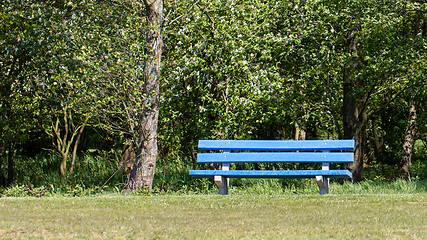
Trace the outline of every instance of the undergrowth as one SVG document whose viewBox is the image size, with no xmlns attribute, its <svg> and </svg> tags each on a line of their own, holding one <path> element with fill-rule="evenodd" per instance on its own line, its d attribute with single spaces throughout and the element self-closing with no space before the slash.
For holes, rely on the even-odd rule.
<svg viewBox="0 0 427 240">
<path fill-rule="evenodd" d="M 314 179 L 232 179 L 230 183 L 229 194 L 234 194 L 243 195 L 247 194 L 252 195 L 282 195 L 305 194 L 318 194 L 318 189 Z M 427 193 L 427 181 L 406 181 L 399 179 L 392 182 L 374 181 L 365 181 L 355 184 L 348 182 L 341 184 L 336 181 L 331 181 L 329 194 L 408 194 Z M 29 185 L 16 185 L 11 187 L 0 189 L 0 197 L 31 197 L 62 196 L 69 197 L 96 196 L 104 194 L 120 194 L 120 188 L 108 186 L 102 189 L 97 186 L 88 188 L 81 185 L 56 187 L 52 185 L 36 187 Z M 186 185 L 181 188 L 174 191 L 166 191 L 156 188 L 149 192 L 144 189 L 135 192 L 131 195 L 172 194 L 170 195 L 181 194 L 217 194 L 217 190 L 212 183 L 202 180 L 199 187 L 190 187 Z"/>
<path fill-rule="evenodd" d="M 101 194 L 120 194 L 127 176 L 120 169 L 116 152 L 100 152 L 95 155 L 84 155 L 77 159 L 74 169 L 74 175 L 70 178 L 60 177 L 58 171 L 52 171 L 58 168 L 55 156 L 49 155 L 27 158 L 17 159 L 15 181 L 7 188 L 0 188 L 0 197 L 33 197 L 56 196 L 95 196 Z M 353 184 L 349 182 L 340 183 L 335 179 L 331 179 L 330 194 L 387 194 L 410 193 L 427 193 L 427 183 L 426 179 L 427 171 L 426 164 L 422 161 L 412 163 L 412 176 L 410 181 L 406 181 L 396 178 L 396 170 L 393 166 L 382 165 L 366 166 L 364 173 L 365 179 L 361 183 Z M 137 191 L 132 195 L 163 194 L 217 194 L 218 190 L 211 180 L 205 178 L 199 179 L 193 177 L 188 174 L 189 167 L 178 163 L 182 161 L 172 162 L 159 161 L 156 171 L 153 188 L 150 192 L 143 190 Z M 231 179 L 229 194 L 318 194 L 318 188 L 314 179 Z"/>
</svg>

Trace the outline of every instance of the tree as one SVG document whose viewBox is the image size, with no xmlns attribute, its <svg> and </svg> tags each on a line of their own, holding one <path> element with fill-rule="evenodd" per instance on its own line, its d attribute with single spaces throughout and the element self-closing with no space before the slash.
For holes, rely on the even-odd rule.
<svg viewBox="0 0 427 240">
<path fill-rule="evenodd" d="M 405 37 L 405 30 L 408 24 L 406 15 L 409 9 L 423 8 L 415 4 L 411 4 L 406 1 L 383 1 L 380 5 L 377 1 L 361 0 L 359 1 L 324 1 L 322 7 L 326 7 L 329 14 L 325 16 L 326 21 L 337 33 L 333 44 L 337 49 L 335 57 L 340 59 L 342 69 L 336 72 L 341 75 L 342 87 L 342 110 L 344 138 L 355 138 L 355 161 L 347 166 L 353 173 L 353 181 L 357 182 L 362 180 L 363 167 L 366 162 L 367 153 L 367 135 L 369 120 L 373 120 L 378 127 L 378 116 L 385 111 L 390 104 L 394 104 L 412 84 L 413 79 L 418 79 L 424 68 L 422 63 L 419 68 L 413 66 L 422 58 L 422 44 L 423 40 Z M 375 136 L 380 137 L 376 128 Z"/>
<path fill-rule="evenodd" d="M 138 131 L 138 138 L 135 143 L 137 149 L 135 162 L 124 189 L 124 192 L 130 192 L 142 187 L 146 189 L 151 190 L 153 182 L 157 157 L 157 132 L 159 109 L 159 90 L 161 59 L 163 45 L 162 34 L 163 8 L 163 0 L 146 0 L 145 2 L 147 23 L 146 32 L 145 54 L 143 78 L 144 80 L 143 92 L 145 95 L 142 108 L 138 113 L 140 123 Z"/>
<path fill-rule="evenodd" d="M 35 97 L 34 101 L 40 105 L 41 113 L 46 119 L 42 124 L 46 134 L 52 139 L 53 151 L 59 158 L 59 172 L 61 177 L 71 176 L 76 156 L 77 148 L 81 136 L 91 117 L 91 113 L 86 107 L 89 99 L 85 96 L 90 94 L 95 89 L 87 87 L 91 79 L 88 73 L 88 65 L 85 58 L 86 53 L 76 33 L 81 25 L 82 13 L 77 15 L 77 11 L 85 10 L 87 6 L 73 2 L 63 3 L 59 2 L 32 3 L 28 6 L 33 10 L 32 18 L 39 19 L 40 25 L 38 26 L 41 33 L 36 40 L 43 43 L 45 51 L 37 55 L 43 65 L 27 73 L 33 85 L 31 90 Z M 67 166 L 70 154 L 72 154 L 71 168 L 69 172 Z M 38 14 L 34 14 L 35 9 Z"/>
<path fill-rule="evenodd" d="M 410 176 L 410 168 L 412 155 L 412 151 L 415 140 L 415 122 L 417 118 L 416 109 L 416 107 L 414 101 L 410 101 L 410 107 L 407 127 L 405 131 L 404 139 L 403 144 L 402 155 L 400 165 L 401 177 L 404 179 L 408 180 Z"/>
<path fill-rule="evenodd" d="M 87 29 L 84 23 L 84 15 L 88 12 L 91 2 L 86 3 L 53 1 L 41 2 L 10 0 L 8 6 L 8 13 L 2 26 L 5 33 L 5 38 L 2 42 L 2 53 L 4 53 L 4 70 L 1 76 L 5 78 L 5 93 L 1 99 L 8 102 L 4 106 L 13 106 L 14 112 L 21 111 L 28 114 L 18 114 L 26 117 L 23 121 L 13 120 L 22 124 L 19 130 L 24 132 L 23 136 L 28 137 L 28 132 L 36 128 L 43 129 L 51 139 L 54 147 L 53 152 L 59 156 L 59 172 L 64 178 L 67 174 L 67 162 L 72 149 L 72 167 L 75 161 L 77 149 L 80 137 L 92 114 L 87 107 L 91 95 L 98 90 L 89 87 L 92 79 L 88 55 L 85 48 L 91 41 L 82 41 L 82 36 L 87 37 Z M 10 111 L 9 118 L 17 114 Z M 71 167 L 69 175 L 73 174 Z M 1 121 L 2 125 L 8 121 Z M 27 121 L 33 119 L 31 123 Z M 11 95 L 4 98 L 7 94 Z"/>
<path fill-rule="evenodd" d="M 408 180 L 410 176 L 410 169 L 413 149 L 415 141 L 416 135 L 417 107 L 415 100 L 415 96 L 425 92 L 422 89 L 422 79 L 421 82 L 419 76 L 425 76 L 426 67 L 426 63 L 422 61 L 413 61 L 418 63 L 413 68 L 410 77 L 413 82 L 415 82 L 414 86 L 409 89 L 409 98 L 408 102 L 409 110 L 407 125 L 404 134 L 402 151 L 399 169 L 402 178 Z M 413 39 L 417 42 L 411 47 L 421 50 L 424 41 L 425 31 L 427 30 L 425 12 L 417 6 L 407 4 L 407 7 L 413 8 L 407 12 L 408 23 L 406 24 L 407 28 L 405 32 L 405 37 L 411 40 Z M 422 101 L 423 97 L 419 95 L 418 99 Z M 418 1 L 413 2 L 422 4 L 424 2 Z M 417 90 L 415 95 L 414 88 L 418 89 Z"/>
<path fill-rule="evenodd" d="M 0 163 L 0 181 L 6 182 L 5 165 L 13 166 L 13 152 L 22 153 L 20 143 L 28 143 L 33 134 L 47 132 L 59 157 L 58 165 L 62 175 L 72 175 L 79 138 L 88 125 L 107 133 L 114 140 L 111 148 L 123 143 L 135 153 L 134 167 L 123 191 L 129 192 L 141 187 L 150 189 L 157 159 L 181 172 L 195 162 L 197 140 L 202 138 L 225 139 L 299 139 L 354 138 L 356 142 L 355 163 L 346 167 L 352 170 L 355 182 L 362 180 L 363 167 L 375 164 L 387 164 L 397 167 L 410 165 L 409 154 L 414 139 L 425 139 L 425 95 L 425 6 L 425 1 L 322 0 L 318 1 L 207 1 L 203 0 L 181 1 L 77 1 L 41 1 L 5 0 L 0 11 L 0 60 L 0 152 L 2 156 Z M 415 106 L 417 121 L 407 119 L 411 106 Z M 415 125 L 417 131 L 409 131 L 403 144 L 405 131 Z M 166 10 L 162 22 L 163 3 Z"/>
<path fill-rule="evenodd" d="M 40 132 L 38 113 L 40 115 L 40 106 L 32 91 L 37 84 L 32 78 L 32 74 L 36 75 L 45 65 L 42 60 L 41 56 L 47 51 L 45 47 L 42 43 L 44 39 L 43 36 L 44 32 L 41 27 L 37 25 L 39 12 L 33 10 L 31 4 L 18 0 L 9 0 L 1 3 L 0 18 L 1 23 L 0 28 L 0 135 L 0 141 L 2 156 L 8 156 L 8 165 L 7 184 L 11 184 L 14 176 L 14 157 L 17 144 L 25 142 L 28 138 L 28 132 Z M 0 161 L 0 172 L 2 169 L 2 161 Z M 44 9 L 39 11 L 44 13 Z"/>
</svg>

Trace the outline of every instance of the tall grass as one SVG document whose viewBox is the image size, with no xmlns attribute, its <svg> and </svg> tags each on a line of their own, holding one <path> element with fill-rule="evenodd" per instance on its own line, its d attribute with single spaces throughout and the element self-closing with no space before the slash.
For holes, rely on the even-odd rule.
<svg viewBox="0 0 427 240">
<path fill-rule="evenodd" d="M 232 186 L 229 193 L 245 194 L 318 194 L 319 191 L 315 180 L 311 179 L 287 179 L 283 180 L 277 179 L 258 179 L 254 180 L 250 179 L 239 180 L 240 184 L 237 186 L 233 186 L 233 179 L 231 182 Z M 345 182 L 341 184 L 336 181 L 331 181 L 329 192 L 331 194 L 406 194 L 427 193 L 427 181 L 407 181 L 400 179 L 391 182 L 377 181 L 371 181 L 367 180 L 360 183 L 354 184 L 350 182 Z"/>
<path fill-rule="evenodd" d="M 277 179 L 244 179 L 238 181 L 236 185 L 231 181 L 229 195 L 296 195 L 318 195 L 319 191 L 315 182 L 313 179 L 294 179 L 290 181 Z M 335 181 L 331 182 L 329 194 L 335 195 L 368 194 L 423 194 L 427 193 L 427 181 L 405 181 L 399 179 L 393 182 L 371 181 L 366 181 L 355 184 L 348 182 L 341 184 Z M 56 187 L 53 184 L 45 186 L 35 187 L 27 185 L 17 185 L 4 189 L 0 189 L 0 197 L 24 197 L 28 196 L 32 197 L 55 196 L 94 196 L 106 194 L 120 194 L 121 188 L 115 187 L 107 187 L 103 189 L 97 186 L 87 187 L 80 185 L 61 185 L 61 187 Z M 135 192 L 134 195 L 158 194 L 169 194 L 173 195 L 178 194 L 203 194 L 216 195 L 219 191 L 209 180 L 205 179 L 198 184 L 190 185 L 185 185 L 180 189 L 165 191 L 155 188 L 150 193 L 146 191 Z"/>
<path fill-rule="evenodd" d="M 53 155 L 40 155 L 35 158 L 16 158 L 16 169 L 15 183 L 7 188 L 0 189 L 0 196 L 52 196 L 56 195 L 69 196 L 85 196 L 103 193 L 119 193 L 125 181 L 125 174 L 121 171 L 117 171 L 119 167 L 118 157 L 121 153 L 109 152 L 99 152 L 95 154 L 87 154 L 78 158 L 74 168 L 73 178 L 60 178 L 59 173 L 59 160 Z M 395 169 L 390 166 L 370 166 L 365 169 L 367 180 L 357 184 L 346 182 L 342 185 L 331 179 L 330 194 L 364 194 L 369 193 L 374 194 L 427 193 L 427 181 L 423 180 L 425 164 L 417 162 L 414 165 L 414 180 L 408 181 L 398 180 L 390 180 L 395 173 Z M 218 190 L 209 179 L 196 179 L 188 174 L 189 166 L 183 165 L 181 160 L 167 162 L 162 159 L 157 166 L 154 184 L 152 193 L 191 194 L 216 194 Z M 318 189 L 314 179 L 230 179 L 230 194 L 318 194 Z M 107 184 L 101 189 L 102 185 L 108 180 Z M 146 194 L 142 190 L 139 194 Z"/>
<path fill-rule="evenodd" d="M 20 196 L 51 196 L 52 194 L 80 196 L 94 194 L 101 191 L 100 187 L 112 176 L 105 188 L 110 191 L 116 191 L 117 185 L 120 189 L 120 184 L 124 182 L 123 172 L 119 171 L 113 176 L 113 175 L 119 167 L 119 163 L 117 160 L 117 155 L 113 152 L 99 152 L 94 155 L 84 155 L 77 158 L 74 167 L 73 175 L 62 177 L 59 174 L 59 160 L 54 154 L 42 154 L 32 158 L 18 156 L 15 161 L 15 170 L 14 181 L 12 185 L 5 189 L 0 189 L 0 194 L 11 196 L 15 195 Z"/>
</svg>

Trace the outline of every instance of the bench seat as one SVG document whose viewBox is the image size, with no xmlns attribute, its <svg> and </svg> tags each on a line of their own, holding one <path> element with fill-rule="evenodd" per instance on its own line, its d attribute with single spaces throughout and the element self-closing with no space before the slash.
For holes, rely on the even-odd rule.
<svg viewBox="0 0 427 240">
<path fill-rule="evenodd" d="M 347 170 L 230 170 L 226 171 L 222 170 L 190 170 L 190 175 L 198 178 L 203 177 L 207 177 L 222 176 L 228 178 L 314 178 L 317 176 L 323 176 L 329 178 L 351 178 L 352 176 L 351 172 Z"/>
</svg>

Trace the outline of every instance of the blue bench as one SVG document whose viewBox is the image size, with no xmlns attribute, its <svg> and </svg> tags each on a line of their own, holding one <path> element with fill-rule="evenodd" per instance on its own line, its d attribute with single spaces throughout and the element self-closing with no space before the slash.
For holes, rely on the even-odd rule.
<svg viewBox="0 0 427 240">
<path fill-rule="evenodd" d="M 351 163 L 354 159 L 354 140 L 308 140 L 302 141 L 280 140 L 199 140 L 198 149 L 206 152 L 197 154 L 197 162 L 204 164 L 222 164 L 221 170 L 190 170 L 189 175 L 199 178 L 211 178 L 219 188 L 219 194 L 224 195 L 228 194 L 229 178 L 315 178 L 321 195 L 329 193 L 329 178 L 352 178 L 352 173 L 347 170 L 329 170 L 329 163 Z M 321 170 L 230 170 L 230 163 L 317 163 L 321 164 Z"/>
</svg>

